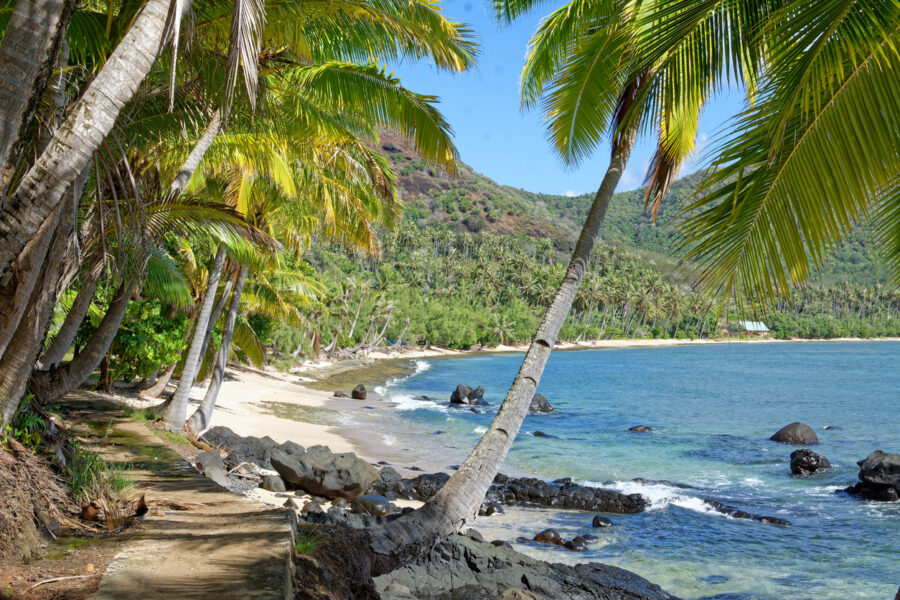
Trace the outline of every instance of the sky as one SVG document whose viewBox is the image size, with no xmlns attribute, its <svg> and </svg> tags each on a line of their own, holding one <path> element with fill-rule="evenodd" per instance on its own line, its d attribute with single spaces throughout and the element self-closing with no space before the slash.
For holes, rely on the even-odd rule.
<svg viewBox="0 0 900 600">
<path fill-rule="evenodd" d="M 609 163 L 609 142 L 598 145 L 593 155 L 576 169 L 564 166 L 555 155 L 545 137 L 545 129 L 540 119 L 540 108 L 522 113 L 519 101 L 519 75 L 524 62 L 528 39 L 542 17 L 564 3 L 557 1 L 540 4 L 534 12 L 509 26 L 498 26 L 490 15 L 488 0 L 442 0 L 443 11 L 452 20 L 469 24 L 475 31 L 481 47 L 477 69 L 464 74 L 443 73 L 425 62 L 405 61 L 391 67 L 406 87 L 416 92 L 440 96 L 439 107 L 453 128 L 462 160 L 476 170 L 502 184 L 542 193 L 577 195 L 595 191 Z M 682 168 L 682 176 L 701 167 L 708 158 L 710 145 L 729 118 L 742 108 L 742 94 L 734 92 L 717 98 L 707 106 L 701 116 L 697 142 L 697 155 Z M 652 140 L 643 139 L 638 142 L 618 189 L 622 191 L 640 188 L 654 148 Z"/>
</svg>

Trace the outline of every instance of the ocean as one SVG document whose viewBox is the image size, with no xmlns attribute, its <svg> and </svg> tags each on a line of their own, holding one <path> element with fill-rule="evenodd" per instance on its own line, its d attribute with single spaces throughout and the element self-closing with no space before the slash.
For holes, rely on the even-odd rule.
<svg viewBox="0 0 900 600">
<path fill-rule="evenodd" d="M 900 503 L 873 503 L 834 491 L 857 482 L 857 463 L 875 449 L 900 453 L 900 342 L 836 342 L 826 343 L 742 344 L 554 352 L 538 389 L 556 409 L 548 415 L 528 415 L 502 470 L 508 474 L 535 476 L 550 480 L 562 477 L 649 497 L 652 507 L 641 515 L 612 515 L 613 528 L 591 529 L 592 513 L 508 507 L 505 514 L 478 519 L 473 526 L 489 539 L 504 539 L 527 554 L 556 562 L 603 562 L 631 570 L 685 599 L 892 599 L 900 583 Z M 387 396 L 395 418 L 387 441 L 429 468 L 448 468 L 462 461 L 489 423 L 522 361 L 522 354 L 495 354 L 416 361 L 414 375 L 389 382 L 377 390 Z M 788 455 L 796 448 L 768 440 L 776 430 L 796 420 L 814 427 L 821 443 L 812 448 L 832 461 L 833 471 L 809 477 L 791 477 Z M 567 539 L 582 532 L 599 536 L 579 554 L 562 548 L 515 543 L 518 536 L 530 537 L 545 527 L 556 527 Z M 483 387 L 491 407 L 481 414 L 447 406 L 450 394 L 459 383 Z M 734 518 L 712 511 L 700 498 L 709 498 L 753 513 L 777 516 L 793 523 L 789 528 Z M 634 482 L 635 477 L 694 486 L 689 490 L 666 483 Z M 635 424 L 652 427 L 650 434 L 627 431 Z M 416 400 L 421 394 L 437 400 Z"/>
</svg>

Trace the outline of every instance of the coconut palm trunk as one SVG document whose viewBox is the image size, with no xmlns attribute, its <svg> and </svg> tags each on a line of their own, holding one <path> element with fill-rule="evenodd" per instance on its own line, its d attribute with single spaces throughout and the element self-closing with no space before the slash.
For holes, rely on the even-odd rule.
<svg viewBox="0 0 900 600">
<path fill-rule="evenodd" d="M 147 0 L 131 27 L 44 150 L 0 211 L 0 284 L 4 285 L 15 278 L 14 261 L 59 205 L 65 191 L 89 163 L 94 153 L 112 129 L 121 110 L 131 99 L 151 68 L 163 44 L 173 3 L 169 0 Z M 188 9 L 192 0 L 182 0 L 183 8 Z"/>
<path fill-rule="evenodd" d="M 213 308 L 206 330 L 200 352 L 201 366 L 203 359 L 206 355 L 217 320 L 221 313 L 228 299 L 235 284 L 234 277 L 229 273 L 219 298 Z M 196 375 L 194 382 L 196 384 Z"/>
<path fill-rule="evenodd" d="M 33 116 L 49 81 L 76 4 L 75 0 L 33 0 L 17 2 L 0 44 L 0 105 L 3 109 L 0 113 L 0 167 L 4 167 L 1 179 L 4 191 L 15 167 L 14 162 L 27 135 Z"/>
<path fill-rule="evenodd" d="M 226 254 L 224 245 L 220 244 L 210 272 L 207 287 L 198 315 L 192 339 L 181 374 L 178 387 L 166 412 L 166 428 L 172 431 L 179 431 L 183 428 L 187 415 L 187 406 L 191 389 L 200 365 L 200 352 L 215 300 L 218 284 L 223 268 Z"/>
<path fill-rule="evenodd" d="M 237 313 L 239 308 L 241 294 L 247 275 L 247 266 L 242 266 L 233 291 L 229 308 L 224 325 L 221 345 L 217 353 L 216 361 L 212 379 L 200 406 L 190 418 L 188 425 L 192 431 L 200 432 L 206 429 L 210 424 L 218 394 L 222 384 L 228 357 Z"/>
<path fill-rule="evenodd" d="M 16 412 L 26 389 L 29 376 L 40 352 L 52 317 L 57 298 L 60 281 L 64 273 L 68 246 L 74 231 L 75 219 L 74 210 L 66 210 L 60 220 L 38 281 L 32 292 L 28 306 L 10 343 L 10 349 L 0 360 L 0 399 L 2 399 L 2 424 L 9 424 Z"/>
<path fill-rule="evenodd" d="M 194 146 L 170 186 L 168 197 L 169 200 L 179 196 L 199 166 L 203 158 L 221 131 L 222 127 L 222 118 L 221 111 L 217 109 L 213 114 L 209 123 L 200 138 Z"/>
<path fill-rule="evenodd" d="M 142 395 L 148 398 L 157 398 L 165 389 L 172 377 L 177 367 L 177 362 L 170 365 L 157 379 L 151 386 L 141 392 Z"/>
<path fill-rule="evenodd" d="M 573 301 L 591 257 L 597 235 L 604 220 L 609 204 L 625 168 L 636 138 L 635 131 L 623 135 L 613 152 L 608 170 L 595 196 L 564 278 L 527 352 L 522 365 L 495 418 L 473 451 L 437 494 L 416 511 L 389 523 L 371 533 L 370 547 L 373 553 L 372 576 L 386 573 L 425 554 L 440 540 L 456 531 L 467 521 L 474 519 L 487 491 L 514 441 L 527 412 L 559 333 L 571 309 Z"/>
<path fill-rule="evenodd" d="M 52 365 L 58 365 L 73 342 L 80 326 L 87 314 L 100 280 L 100 270 L 87 269 L 81 287 L 60 329 L 50 345 L 45 351 L 41 358 L 42 368 L 48 368 Z"/>
<path fill-rule="evenodd" d="M 119 287 L 100 324 L 81 350 L 70 362 L 61 367 L 48 370 L 34 371 L 28 381 L 28 389 L 44 404 L 55 402 L 81 385 L 96 369 L 108 351 L 118 330 L 132 296 L 136 294 L 142 286 L 143 275 L 138 275 L 131 281 L 123 282 Z"/>
</svg>

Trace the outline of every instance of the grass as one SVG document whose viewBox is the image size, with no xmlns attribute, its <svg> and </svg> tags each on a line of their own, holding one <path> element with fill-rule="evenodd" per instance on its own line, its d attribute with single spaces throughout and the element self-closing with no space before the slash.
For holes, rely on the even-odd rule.
<svg viewBox="0 0 900 600">
<path fill-rule="evenodd" d="M 122 495 L 131 491 L 133 484 L 127 472 L 130 466 L 126 464 L 110 463 L 105 460 L 95 452 L 76 446 L 64 472 L 64 479 L 73 496 L 79 500 L 88 501 L 106 494 Z"/>
<path fill-rule="evenodd" d="M 174 443 L 190 445 L 192 443 L 190 439 L 181 433 L 173 432 L 163 430 L 158 432 L 161 436 L 165 438 Z"/>
<path fill-rule="evenodd" d="M 126 407 L 124 412 L 126 417 L 130 418 L 135 421 L 143 423 L 150 421 L 156 421 L 159 417 L 153 409 L 148 407 L 144 408 Z"/>
<path fill-rule="evenodd" d="M 309 532 L 305 532 L 301 530 L 296 535 L 294 548 L 296 553 L 300 555 L 308 555 L 312 554 L 327 541 L 321 534 Z"/>
</svg>

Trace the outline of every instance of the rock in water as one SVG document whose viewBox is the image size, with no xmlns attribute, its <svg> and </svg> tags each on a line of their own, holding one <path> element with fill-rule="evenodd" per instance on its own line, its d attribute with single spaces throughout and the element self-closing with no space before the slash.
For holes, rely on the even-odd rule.
<svg viewBox="0 0 900 600">
<path fill-rule="evenodd" d="M 468 386 L 461 384 L 459 384 L 455 390 L 451 393 L 450 404 L 479 405 L 486 404 L 483 399 L 484 389 L 480 386 L 474 389 Z"/>
<path fill-rule="evenodd" d="M 557 544 L 561 544 L 562 542 L 561 536 L 557 530 L 550 528 L 540 532 L 534 536 L 534 540 L 540 542 Z"/>
<path fill-rule="evenodd" d="M 612 526 L 612 522 L 607 518 L 600 516 L 594 516 L 592 523 L 593 527 L 598 528 L 604 528 Z"/>
<path fill-rule="evenodd" d="M 629 431 L 636 432 L 651 432 L 653 431 L 651 427 L 644 425 L 640 425 L 629 428 Z"/>
<path fill-rule="evenodd" d="M 846 489 L 848 493 L 859 495 L 867 499 L 879 501 L 900 501 L 900 454 L 887 453 L 877 449 L 865 459 L 859 462 L 860 470 L 858 476 L 861 482 Z"/>
<path fill-rule="evenodd" d="M 536 393 L 533 397 L 528 411 L 540 413 L 545 413 L 552 412 L 553 408 L 545 396 Z"/>
<path fill-rule="evenodd" d="M 271 461 L 274 468 L 285 482 L 315 495 L 330 498 L 339 498 L 352 499 L 368 490 L 379 477 L 379 471 L 352 453 L 333 454 L 326 446 L 313 446 L 303 453 L 289 454 L 277 448 L 272 451 Z"/>
<path fill-rule="evenodd" d="M 351 398 L 359 400 L 365 400 L 367 396 L 366 388 L 361 384 L 359 384 L 355 387 L 354 387 L 351 393 Z"/>
<path fill-rule="evenodd" d="M 832 468 L 830 461 L 826 458 L 813 452 L 808 449 L 795 450 L 790 455 L 790 468 L 793 474 L 798 475 L 805 475 L 827 470 Z"/>
<path fill-rule="evenodd" d="M 799 422 L 794 422 L 782 428 L 769 439 L 778 442 L 796 445 L 807 445 L 818 444 L 818 439 L 814 430 L 807 425 Z"/>
</svg>

